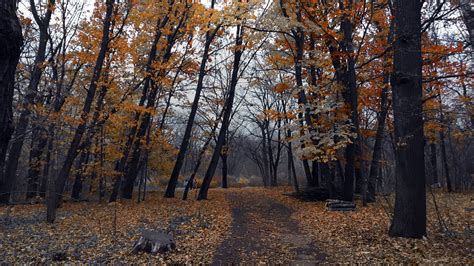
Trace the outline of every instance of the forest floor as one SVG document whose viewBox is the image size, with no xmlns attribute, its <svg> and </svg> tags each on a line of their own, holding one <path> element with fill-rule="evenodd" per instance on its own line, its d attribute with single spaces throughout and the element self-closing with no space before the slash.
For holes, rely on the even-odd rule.
<svg viewBox="0 0 474 266">
<path fill-rule="evenodd" d="M 6 262 L 50 262 L 55 259 L 70 262 L 111 263 L 115 262 L 134 263 L 230 263 L 276 263 L 281 264 L 350 263 L 386 262 L 393 263 L 445 263 L 474 264 L 474 193 L 446 193 L 439 191 L 434 193 L 443 224 L 440 225 L 431 194 L 428 194 L 428 238 L 417 240 L 388 237 L 387 232 L 390 220 L 390 207 L 394 203 L 391 197 L 379 197 L 379 201 L 362 208 L 358 200 L 356 212 L 331 212 L 326 210 L 323 202 L 303 202 L 282 194 L 291 190 L 288 186 L 272 189 L 257 188 L 211 189 L 209 200 L 204 201 L 164 199 L 161 192 L 149 192 L 146 202 L 124 201 L 112 204 L 92 202 L 66 203 L 59 209 L 56 223 L 52 225 L 45 223 L 45 207 L 39 204 L 0 206 L 0 264 Z M 164 230 L 173 233 L 177 246 L 175 251 L 164 255 L 130 254 L 133 243 L 137 240 L 141 229 Z"/>
<path fill-rule="evenodd" d="M 307 237 L 302 233 L 296 220 L 292 219 L 295 210 L 277 200 L 273 197 L 266 195 L 265 191 L 255 191 L 255 189 L 240 189 L 228 193 L 227 197 L 230 202 L 232 210 L 232 221 L 230 233 L 216 252 L 214 259 L 214 264 L 225 264 L 225 265 L 242 263 L 249 264 L 285 264 L 292 263 L 301 265 L 306 264 L 313 264 L 324 262 L 326 257 L 317 246 L 312 239 Z"/>
</svg>

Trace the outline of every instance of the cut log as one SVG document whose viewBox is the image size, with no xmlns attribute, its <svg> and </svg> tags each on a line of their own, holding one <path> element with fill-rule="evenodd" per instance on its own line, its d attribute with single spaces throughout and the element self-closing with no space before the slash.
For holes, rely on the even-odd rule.
<svg viewBox="0 0 474 266">
<path fill-rule="evenodd" d="M 356 205 L 355 202 L 349 201 L 345 201 L 329 199 L 329 200 L 326 201 L 326 208 L 330 211 L 353 211 L 356 209 Z"/>
<path fill-rule="evenodd" d="M 130 253 L 132 254 L 136 254 L 140 252 L 144 252 L 152 254 L 165 253 L 174 250 L 176 246 L 173 236 L 165 232 L 161 231 L 157 232 L 148 230 L 142 230 L 141 235 L 138 241 L 136 241 Z"/>
</svg>

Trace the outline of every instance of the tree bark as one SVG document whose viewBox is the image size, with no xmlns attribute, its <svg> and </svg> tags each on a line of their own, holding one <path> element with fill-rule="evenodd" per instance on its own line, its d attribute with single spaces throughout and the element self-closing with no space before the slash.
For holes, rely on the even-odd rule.
<svg viewBox="0 0 474 266">
<path fill-rule="evenodd" d="M 355 62 L 354 56 L 352 55 L 354 51 L 353 44 L 353 24 L 346 16 L 341 23 L 341 27 L 344 35 L 344 39 L 342 43 L 342 50 L 347 53 L 348 58 L 346 64 L 343 77 L 343 82 L 345 89 L 343 95 L 346 105 L 350 107 L 350 114 L 352 126 L 352 132 L 357 136 L 352 138 L 352 142 L 346 147 L 345 156 L 346 163 L 345 168 L 343 199 L 347 201 L 352 201 L 354 197 L 354 182 L 356 172 L 358 172 L 359 180 L 356 180 L 358 184 L 357 187 L 360 188 L 361 179 L 360 168 L 360 162 L 356 162 L 356 159 L 359 160 L 361 156 L 361 151 L 359 145 L 359 134 L 358 107 L 358 97 L 356 81 Z M 349 0 L 347 9 L 352 9 L 352 0 Z M 342 11 L 347 7 L 341 6 Z"/>
<path fill-rule="evenodd" d="M 408 0 L 395 0 L 395 32 L 394 55 L 394 71 L 391 78 L 391 82 L 393 90 L 393 101 L 396 148 L 395 154 L 396 160 L 396 192 L 394 214 L 389 231 L 389 236 L 396 237 L 421 238 L 426 235 L 426 200 L 424 146 L 422 104 L 422 66 L 421 43 L 421 2 Z"/>
<path fill-rule="evenodd" d="M 227 163 L 228 153 L 229 149 L 227 145 L 227 139 L 226 139 L 221 150 L 221 154 L 222 170 L 222 180 L 221 187 L 224 188 L 228 188 L 228 176 L 227 178 L 228 172 L 228 167 Z"/>
<path fill-rule="evenodd" d="M 445 171 L 445 175 L 446 179 L 448 193 L 453 191 L 452 181 L 451 179 L 449 166 L 447 156 L 446 146 L 445 141 L 445 137 L 444 132 L 440 132 L 440 139 L 441 151 L 443 166 Z"/>
<path fill-rule="evenodd" d="M 432 184 L 437 184 L 439 181 L 438 173 L 437 154 L 437 148 L 435 143 L 430 143 L 430 162 L 432 169 Z"/>
<path fill-rule="evenodd" d="M 375 202 L 376 198 L 375 199 L 377 176 L 379 171 L 380 165 L 380 161 L 382 153 L 383 142 L 385 123 L 388 110 L 388 102 L 387 104 L 388 96 L 388 77 L 386 77 L 387 83 L 384 84 L 382 90 L 380 103 L 381 107 L 381 110 L 378 114 L 377 121 L 377 128 L 375 141 L 373 150 L 371 163 L 369 173 L 367 193 L 367 202 Z"/>
<path fill-rule="evenodd" d="M 41 156 L 47 144 L 48 140 L 47 132 L 44 128 L 40 127 L 37 132 L 37 136 L 33 136 L 32 140 L 33 146 L 32 144 L 32 149 L 30 152 L 30 159 L 27 180 L 27 191 L 26 195 L 27 199 L 37 196 L 39 191 L 40 185 L 40 180 L 39 180 L 41 169 Z"/>
</svg>

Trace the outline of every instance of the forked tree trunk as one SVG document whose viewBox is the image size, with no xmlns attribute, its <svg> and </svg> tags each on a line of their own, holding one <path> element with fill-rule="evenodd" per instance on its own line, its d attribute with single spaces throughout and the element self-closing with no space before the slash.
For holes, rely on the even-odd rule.
<svg viewBox="0 0 474 266">
<path fill-rule="evenodd" d="M 425 174 L 424 145 L 422 103 L 422 66 L 421 43 L 421 2 L 409 0 L 395 0 L 395 32 L 394 55 L 394 70 L 391 80 L 393 91 L 393 101 L 396 148 L 395 152 L 396 162 L 396 193 L 393 219 L 389 231 L 389 235 L 395 237 L 421 238 L 426 235 L 426 197 Z"/>
</svg>

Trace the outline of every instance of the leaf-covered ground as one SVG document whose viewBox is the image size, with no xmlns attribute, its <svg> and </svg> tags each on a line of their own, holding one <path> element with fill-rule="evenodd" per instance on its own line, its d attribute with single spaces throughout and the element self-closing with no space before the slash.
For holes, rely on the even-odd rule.
<svg viewBox="0 0 474 266">
<path fill-rule="evenodd" d="M 208 263 L 212 262 L 212 255 L 225 237 L 231 221 L 230 210 L 224 193 L 214 190 L 208 201 L 183 201 L 179 199 L 165 199 L 157 192 L 149 193 L 147 200 L 138 204 L 134 201 L 113 204 L 83 203 L 66 203 L 58 211 L 57 221 L 53 226 L 45 223 L 45 211 L 43 205 L 22 205 L 15 206 L 9 212 L 7 207 L 0 205 L 0 262 L 51 262 L 55 254 L 60 253 L 67 254 L 66 261 L 73 262 L 111 263 L 115 262 L 136 263 L 156 262 L 176 263 L 197 262 Z M 173 232 L 177 245 L 177 250 L 171 254 L 153 256 L 147 254 L 129 255 L 134 242 L 139 238 L 140 229 L 164 230 Z M 6 217 L 7 212 L 11 213 Z"/>
<path fill-rule="evenodd" d="M 282 195 L 281 190 L 274 190 L 270 192 L 276 198 L 297 210 L 292 218 L 300 220 L 302 229 L 317 242 L 324 252 L 329 254 L 327 262 L 340 263 L 411 263 L 474 264 L 474 212 L 465 209 L 474 207 L 474 193 L 453 193 L 435 192 L 435 199 L 444 224 L 441 230 L 432 195 L 428 193 L 427 201 L 428 205 L 428 238 L 419 240 L 399 238 L 391 238 L 387 234 L 390 223 L 390 210 L 389 205 L 393 207 L 393 197 L 379 197 L 377 203 L 370 204 L 366 207 L 359 207 L 363 204 L 357 200 L 357 210 L 353 212 L 331 212 L 326 210 L 323 202 L 302 202 Z"/>
<path fill-rule="evenodd" d="M 303 202 L 282 194 L 291 188 L 264 189 L 260 188 L 227 189 L 211 189 L 209 200 L 197 202 L 192 200 L 184 202 L 179 199 L 164 199 L 159 192 L 150 193 L 146 202 L 123 202 L 112 204 L 89 202 L 64 204 L 58 213 L 57 223 L 50 225 L 44 222 L 44 207 L 40 205 L 19 205 L 12 207 L 0 206 L 0 262 L 51 262 L 55 254 L 65 254 L 68 262 L 109 263 L 113 262 L 138 263 L 213 263 L 279 263 L 302 262 L 351 263 L 445 263 L 474 264 L 474 213 L 468 210 L 474 207 L 473 193 L 435 193 L 437 204 L 444 223 L 441 231 L 431 194 L 428 199 L 428 239 L 414 240 L 387 237 L 391 198 L 380 198 L 378 202 L 361 209 L 359 200 L 357 210 L 353 212 L 330 212 L 325 209 L 323 202 Z M 177 251 L 165 255 L 129 254 L 134 241 L 139 238 L 139 229 L 169 230 L 173 232 L 177 243 Z"/>
</svg>

